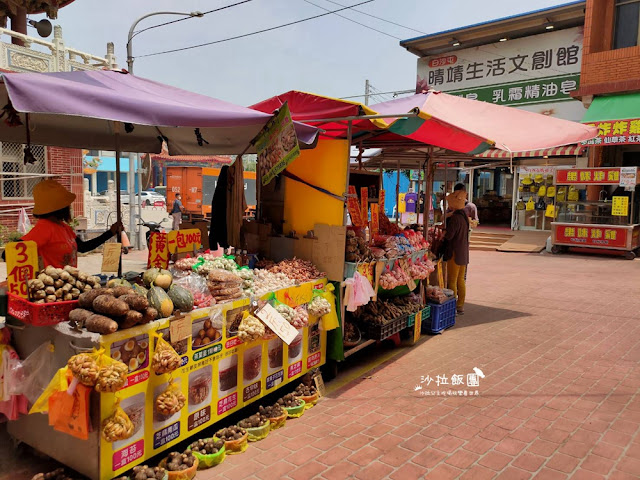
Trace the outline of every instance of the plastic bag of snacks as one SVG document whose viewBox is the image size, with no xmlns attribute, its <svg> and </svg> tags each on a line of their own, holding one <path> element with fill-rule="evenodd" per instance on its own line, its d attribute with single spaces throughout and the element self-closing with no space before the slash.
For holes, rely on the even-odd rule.
<svg viewBox="0 0 640 480">
<path fill-rule="evenodd" d="M 162 338 L 162 334 L 157 333 L 155 334 L 156 340 L 156 345 L 151 364 L 151 369 L 158 375 L 172 372 L 181 366 L 181 358 L 172 346 L 167 341 Z"/>
<path fill-rule="evenodd" d="M 338 328 L 339 323 L 335 306 L 334 284 L 328 283 L 324 290 L 320 289 L 314 289 L 312 293 L 312 299 L 307 308 L 309 315 L 321 318 L 321 328 L 326 331 Z"/>
<path fill-rule="evenodd" d="M 188 290 L 193 295 L 194 301 L 194 309 L 209 307 L 216 303 L 208 289 L 206 279 L 200 275 L 193 273 L 173 281 L 178 285 Z"/>
<path fill-rule="evenodd" d="M 169 417 L 180 411 L 186 405 L 186 398 L 180 389 L 179 385 L 170 380 L 166 388 L 156 399 L 155 406 L 158 413 L 167 417 Z"/>
<path fill-rule="evenodd" d="M 102 423 L 102 437 L 108 442 L 112 443 L 116 441 L 128 439 L 134 434 L 134 425 L 128 416 L 119 405 L 120 401 L 117 398 L 113 414 L 105 419 Z"/>
</svg>

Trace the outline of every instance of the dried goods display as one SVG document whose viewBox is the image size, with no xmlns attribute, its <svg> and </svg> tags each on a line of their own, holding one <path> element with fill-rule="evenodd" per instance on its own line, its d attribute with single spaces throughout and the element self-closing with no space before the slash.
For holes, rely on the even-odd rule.
<svg viewBox="0 0 640 480">
<path fill-rule="evenodd" d="M 300 399 L 294 393 L 290 393 L 285 395 L 281 398 L 277 400 L 277 404 L 284 408 L 288 408 L 297 407 L 301 405 Z"/>
<path fill-rule="evenodd" d="M 49 266 L 38 273 L 36 278 L 27 281 L 29 297 L 32 302 L 37 304 L 58 302 L 76 300 L 83 293 L 91 290 L 100 287 L 100 278 L 88 275 L 74 267 L 68 266 L 62 269 Z"/>
<path fill-rule="evenodd" d="M 243 296 L 242 285 L 243 281 L 241 278 L 234 274 L 225 270 L 217 269 L 211 271 L 208 275 L 208 280 L 207 284 L 210 292 L 216 303 L 222 303 L 234 300 Z"/>
<path fill-rule="evenodd" d="M 300 305 L 294 309 L 294 316 L 292 321 L 290 321 L 291 325 L 298 329 L 308 326 L 309 322 L 309 314 L 306 305 Z"/>
<path fill-rule="evenodd" d="M 240 323 L 238 329 L 238 336 L 242 341 L 246 343 L 262 338 L 265 334 L 265 327 L 263 323 L 257 318 L 251 315 L 247 315 L 249 316 L 244 317 Z"/>
<path fill-rule="evenodd" d="M 284 260 L 269 268 L 270 273 L 281 273 L 285 275 L 296 282 L 301 283 L 325 277 L 325 273 L 319 271 L 312 262 L 293 257 L 295 258 L 288 260 Z"/>
<path fill-rule="evenodd" d="M 265 425 L 270 422 L 266 415 L 258 413 L 251 416 L 238 422 L 238 426 L 244 429 L 257 428 Z"/>
<path fill-rule="evenodd" d="M 166 463 L 166 469 L 171 472 L 175 472 L 184 471 L 189 469 L 197 465 L 197 459 L 191 454 L 175 452 L 171 452 L 165 461 Z"/>
<path fill-rule="evenodd" d="M 269 259 L 262 259 L 258 261 L 257 261 L 255 265 L 255 269 L 264 269 L 268 270 L 270 268 L 275 265 L 275 262 Z"/>
<path fill-rule="evenodd" d="M 254 295 L 260 297 L 267 293 L 289 287 L 295 285 L 296 282 L 283 273 L 275 273 L 268 270 L 262 270 L 256 269 L 254 272 L 254 283 L 253 285 Z"/>
<path fill-rule="evenodd" d="M 368 323 L 381 325 L 404 315 L 415 313 L 425 307 L 424 306 L 411 300 L 406 297 L 397 297 L 392 299 L 386 300 L 379 299 L 378 301 L 370 303 L 357 309 L 352 315 L 353 318 L 363 323 Z"/>
<path fill-rule="evenodd" d="M 59 468 L 51 472 L 45 473 L 40 473 L 34 476 L 31 480 L 75 480 L 70 476 L 66 475 L 64 468 Z"/>
<path fill-rule="evenodd" d="M 125 480 L 163 480 L 166 476 L 166 469 L 159 467 L 150 467 L 145 465 L 133 467 L 132 473 L 132 477 L 121 477 Z"/>
<path fill-rule="evenodd" d="M 248 268 L 241 268 L 234 272 L 236 275 L 242 279 L 242 288 L 244 292 L 249 294 L 253 292 L 253 282 L 254 276 L 253 271 Z"/>
<path fill-rule="evenodd" d="M 428 259 L 424 259 L 413 262 L 409 265 L 409 270 L 411 275 L 413 279 L 420 280 L 428 278 L 431 273 L 435 270 L 434 264 Z"/>
<path fill-rule="evenodd" d="M 272 418 L 276 418 L 280 417 L 285 414 L 285 412 L 282 407 L 282 406 L 278 404 L 273 404 L 275 405 L 265 407 L 260 406 L 258 411 L 260 415 L 270 419 Z"/>
<path fill-rule="evenodd" d="M 113 414 L 113 415 L 105 419 L 102 423 L 102 436 L 106 441 L 111 443 L 116 441 L 128 439 L 133 435 L 134 429 L 134 425 L 125 412 L 118 406 Z"/>
<path fill-rule="evenodd" d="M 192 271 L 193 266 L 197 264 L 200 260 L 198 258 L 190 257 L 188 258 L 178 259 L 174 264 L 174 268 L 181 271 L 188 271 L 188 272 Z"/>
<path fill-rule="evenodd" d="M 364 237 L 360 235 L 353 229 L 347 229 L 346 237 L 345 258 L 347 262 L 357 262 L 370 260 L 372 257 L 372 253 Z"/>
<path fill-rule="evenodd" d="M 446 295 L 443 289 L 437 286 L 428 286 L 426 290 L 426 296 L 429 301 L 440 304 L 445 303 L 450 297 Z"/>
<path fill-rule="evenodd" d="M 411 279 L 404 270 L 396 266 L 393 270 L 389 271 L 385 271 L 380 277 L 379 283 L 382 288 L 388 290 L 392 290 L 398 286 L 405 285 L 411 281 Z"/>
<path fill-rule="evenodd" d="M 309 397 L 314 396 L 317 392 L 317 391 L 316 387 L 312 385 L 308 386 L 304 384 L 300 383 L 296 388 L 294 392 L 295 396 L 300 397 Z"/>
<path fill-rule="evenodd" d="M 285 304 L 281 303 L 279 303 L 275 305 L 275 310 L 286 320 L 291 324 L 293 324 L 295 317 L 295 313 L 294 309 Z"/>
<path fill-rule="evenodd" d="M 241 438 L 247 434 L 246 430 L 244 428 L 234 425 L 229 427 L 218 430 L 215 435 L 218 438 L 225 440 L 227 442 L 241 439 Z"/>
<path fill-rule="evenodd" d="M 321 296 L 315 296 L 312 300 L 308 305 L 308 313 L 316 317 L 321 317 L 331 312 L 331 305 L 328 300 Z"/>
</svg>

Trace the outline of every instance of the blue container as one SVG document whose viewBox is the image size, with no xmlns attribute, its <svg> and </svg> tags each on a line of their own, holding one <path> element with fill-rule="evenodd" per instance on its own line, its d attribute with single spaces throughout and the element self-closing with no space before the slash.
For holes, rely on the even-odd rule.
<svg viewBox="0 0 640 480">
<path fill-rule="evenodd" d="M 456 299 L 453 297 L 442 304 L 433 303 L 429 302 L 431 322 L 422 320 L 423 331 L 431 333 L 438 333 L 446 329 L 451 327 L 455 324 L 456 312 Z"/>
</svg>

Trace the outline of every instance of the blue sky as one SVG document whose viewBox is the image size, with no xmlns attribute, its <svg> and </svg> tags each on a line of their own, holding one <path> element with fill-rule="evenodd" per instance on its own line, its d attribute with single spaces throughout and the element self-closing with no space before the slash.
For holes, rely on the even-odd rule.
<svg viewBox="0 0 640 480">
<path fill-rule="evenodd" d="M 250 37 L 177 53 L 136 59 L 135 74 L 243 105 L 247 105 L 292 89 L 339 97 L 362 94 L 366 78 L 380 92 L 415 88 L 416 58 L 399 46 L 399 41 L 333 15 Z M 340 14 L 403 39 L 419 36 L 418 31 L 430 33 L 556 5 L 565 1 L 483 0 L 375 0 L 357 9 L 415 29 L 411 30 L 392 25 L 348 10 Z M 126 67 L 125 47 L 128 30 L 135 19 L 147 13 L 165 10 L 204 11 L 233 3 L 237 0 L 78 0 L 61 10 L 55 23 L 62 25 L 65 42 L 68 46 L 97 55 L 105 55 L 107 42 L 114 42 L 119 66 Z M 150 30 L 135 37 L 134 52 L 136 56 L 230 37 L 320 14 L 323 10 L 302 0 L 254 0 L 249 3 L 205 16 Z M 138 29 L 177 18 L 170 16 L 156 16 L 142 22 Z M 330 10 L 341 8 L 325 0 L 310 0 Z M 353 5 L 364 0 L 334 0 L 344 5 Z M 371 102 L 384 101 L 381 96 Z M 28 34 L 37 35 L 31 28 Z"/>
</svg>

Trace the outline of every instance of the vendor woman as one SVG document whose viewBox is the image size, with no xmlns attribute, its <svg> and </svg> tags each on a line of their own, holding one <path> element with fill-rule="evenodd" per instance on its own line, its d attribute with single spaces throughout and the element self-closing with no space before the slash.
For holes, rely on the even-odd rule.
<svg viewBox="0 0 640 480">
<path fill-rule="evenodd" d="M 105 232 L 96 238 L 86 241 L 81 240 L 67 223 L 71 221 L 71 206 L 76 196 L 55 180 L 44 180 L 36 185 L 33 190 L 34 205 L 33 216 L 38 220 L 35 225 L 21 240 L 32 240 L 37 244 L 40 268 L 44 268 L 50 265 L 57 268 L 62 268 L 68 265 L 77 267 L 77 253 L 89 252 L 103 244 L 123 229 L 122 222 L 115 223 Z"/>
</svg>

